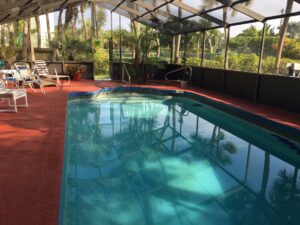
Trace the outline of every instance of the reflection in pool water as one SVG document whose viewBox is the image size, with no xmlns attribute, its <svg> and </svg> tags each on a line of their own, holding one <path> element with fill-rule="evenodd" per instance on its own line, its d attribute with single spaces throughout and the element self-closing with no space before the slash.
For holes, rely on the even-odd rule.
<svg viewBox="0 0 300 225">
<path fill-rule="evenodd" d="M 64 171 L 60 215 L 60 225 L 76 224 L 83 225 L 107 225 L 160 224 L 164 225 L 217 224 L 256 224 L 296 224 L 300 219 L 300 188 L 299 157 L 289 145 L 281 141 L 274 134 L 195 101 L 178 97 L 161 97 L 149 95 L 134 96 L 122 94 L 96 100 L 74 100 L 69 102 L 68 111 Z M 297 149 L 300 144 L 284 138 Z"/>
</svg>

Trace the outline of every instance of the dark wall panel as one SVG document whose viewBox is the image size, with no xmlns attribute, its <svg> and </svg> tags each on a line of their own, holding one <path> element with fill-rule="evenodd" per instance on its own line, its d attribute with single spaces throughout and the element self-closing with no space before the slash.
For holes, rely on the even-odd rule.
<svg viewBox="0 0 300 225">
<path fill-rule="evenodd" d="M 253 101 L 254 101 L 255 97 L 256 86 L 258 78 L 257 74 L 248 73 L 236 71 L 226 71 L 224 85 L 224 92 L 227 94 L 239 97 Z"/>
<path fill-rule="evenodd" d="M 121 76 L 120 65 L 119 63 L 113 63 L 113 75 L 112 80 L 121 80 Z"/>
<path fill-rule="evenodd" d="M 175 80 L 182 79 L 183 75 L 182 76 L 182 71 L 178 71 L 178 72 L 173 73 L 168 76 L 168 79 L 173 80 Z M 164 65 L 166 66 L 166 71 L 167 73 L 180 68 L 182 67 L 182 65 L 168 64 Z"/>
<path fill-rule="evenodd" d="M 255 99 L 256 94 L 256 90 L 258 90 L 257 101 L 264 104 L 273 106 L 298 113 L 300 113 L 300 78 L 296 78 L 270 75 L 259 75 L 254 73 L 250 73 L 235 71 L 225 71 L 221 69 L 204 68 L 196 67 L 192 67 L 193 71 L 192 80 L 192 85 L 216 91 L 224 91 L 224 93 L 252 101 Z M 164 74 L 173 70 L 181 68 L 183 66 L 179 65 L 168 64 L 164 66 L 167 68 L 161 73 L 161 77 L 157 78 L 164 80 Z M 120 80 L 119 64 L 115 63 L 114 66 L 114 80 Z M 169 79 L 181 79 L 183 73 L 179 72 L 170 75 Z M 155 67 L 148 68 L 151 72 L 156 69 Z"/>
<path fill-rule="evenodd" d="M 266 104 L 285 109 L 291 111 L 295 112 L 300 113 L 300 99 L 299 101 L 300 93 L 300 79 L 298 78 L 280 76 L 270 75 L 261 75 L 260 78 L 258 94 L 258 102 Z"/>
<path fill-rule="evenodd" d="M 201 87 L 202 83 L 202 68 L 198 67 L 192 67 L 192 85 L 194 86 Z"/>
<path fill-rule="evenodd" d="M 47 62 L 48 69 L 51 74 L 54 74 L 55 69 L 56 69 L 58 74 L 64 74 L 63 63 L 61 62 Z"/>
<path fill-rule="evenodd" d="M 203 68 L 202 79 L 202 83 L 203 81 L 202 87 L 205 88 L 217 91 L 221 91 L 224 77 L 224 71 L 222 70 L 217 69 Z"/>
</svg>

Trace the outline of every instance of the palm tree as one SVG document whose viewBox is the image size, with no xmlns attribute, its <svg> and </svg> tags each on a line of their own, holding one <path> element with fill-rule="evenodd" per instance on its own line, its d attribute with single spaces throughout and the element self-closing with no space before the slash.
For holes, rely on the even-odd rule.
<svg viewBox="0 0 300 225">
<path fill-rule="evenodd" d="M 61 52 L 62 50 L 63 44 L 63 40 L 64 34 L 69 25 L 73 18 L 74 12 L 76 10 L 76 6 L 69 6 L 65 11 L 65 21 L 63 26 L 62 23 L 62 16 L 63 10 L 60 10 L 58 20 L 57 30 L 58 34 L 57 35 L 58 48 Z M 59 54 L 61 54 L 60 51 Z"/>
<path fill-rule="evenodd" d="M 278 43 L 278 48 L 276 56 L 275 67 L 275 71 L 277 75 L 279 72 L 280 63 L 283 49 L 285 39 L 287 32 L 289 20 L 289 17 L 284 17 L 282 25 L 280 29 L 280 35 Z M 288 14 L 292 12 L 293 2 L 293 0 L 288 0 L 287 3 L 286 7 L 285 14 Z"/>
<path fill-rule="evenodd" d="M 139 77 L 141 83 L 146 81 L 145 66 L 146 62 L 147 64 L 147 59 L 149 55 L 149 53 L 155 49 L 157 49 L 157 44 L 156 33 L 153 29 L 145 26 L 143 31 L 138 38 L 137 45 L 139 45 L 141 55 L 141 59 L 140 64 L 134 66 L 139 69 L 136 70 L 136 71 Z"/>
<path fill-rule="evenodd" d="M 41 36 L 40 21 L 39 16 L 35 16 L 35 20 L 37 32 L 38 47 L 39 48 L 41 48 Z"/>
</svg>

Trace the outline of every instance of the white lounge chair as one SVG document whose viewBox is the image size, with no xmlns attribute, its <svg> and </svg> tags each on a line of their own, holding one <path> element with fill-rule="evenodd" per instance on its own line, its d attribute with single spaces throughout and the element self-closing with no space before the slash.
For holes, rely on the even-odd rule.
<svg viewBox="0 0 300 225">
<path fill-rule="evenodd" d="M 8 106 L 14 108 L 12 109 L 0 109 L 0 112 L 17 112 L 17 107 L 28 107 L 27 94 L 25 89 L 7 89 L 3 80 L 0 80 L 0 102 L 3 103 L 3 102 L 8 101 Z M 17 100 L 21 98 L 24 98 L 25 103 L 23 104 L 17 104 Z M 12 99 L 12 104 L 11 102 Z"/>
<path fill-rule="evenodd" d="M 35 63 L 34 69 L 38 72 L 37 73 L 40 77 L 44 77 L 50 79 L 54 79 L 58 85 L 66 85 L 70 84 L 70 77 L 67 75 L 58 75 L 57 72 L 56 68 L 55 70 L 55 75 L 50 75 L 49 72 L 46 62 L 42 60 L 37 60 L 33 63 Z M 66 82 L 62 82 L 63 80 L 67 80 Z"/>
<path fill-rule="evenodd" d="M 14 65 L 15 69 L 17 70 L 19 75 L 19 79 L 21 79 L 23 89 L 25 86 L 29 86 L 35 93 L 37 91 L 34 89 L 34 85 L 36 85 L 40 87 L 41 91 L 45 94 L 45 91 L 43 87 L 44 86 L 42 80 L 35 74 L 34 74 L 33 70 L 31 70 L 28 64 L 23 62 L 16 62 Z"/>
</svg>

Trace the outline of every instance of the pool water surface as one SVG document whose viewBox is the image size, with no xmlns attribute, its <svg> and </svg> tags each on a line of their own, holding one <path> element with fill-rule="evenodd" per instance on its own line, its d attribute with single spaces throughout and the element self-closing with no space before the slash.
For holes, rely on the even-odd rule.
<svg viewBox="0 0 300 225">
<path fill-rule="evenodd" d="M 64 225 L 197 225 L 223 225 L 236 224 L 271 225 L 299 224 L 300 218 L 300 154 L 300 143 L 288 139 L 194 100 L 182 97 L 160 96 L 145 94 L 111 94 L 97 99 L 80 99 L 70 100 L 68 104 L 65 153 L 59 224 Z"/>
</svg>

